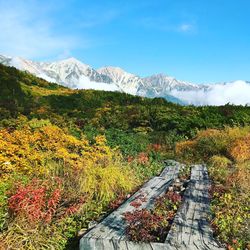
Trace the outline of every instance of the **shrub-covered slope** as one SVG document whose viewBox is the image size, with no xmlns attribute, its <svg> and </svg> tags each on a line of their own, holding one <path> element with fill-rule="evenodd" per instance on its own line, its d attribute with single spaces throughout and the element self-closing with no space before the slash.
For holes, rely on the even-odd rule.
<svg viewBox="0 0 250 250">
<path fill-rule="evenodd" d="M 174 104 L 160 98 L 151 99 L 115 92 L 111 92 L 88 90 L 71 90 L 55 84 L 47 82 L 27 73 L 19 71 L 14 68 L 4 66 L 0 64 L 0 97 L 1 119 L 8 118 L 16 118 L 20 113 L 30 118 L 39 118 L 48 119 L 62 127 L 66 125 L 77 133 L 78 129 L 86 131 L 90 133 L 99 132 L 103 130 L 116 129 L 128 132 L 134 132 L 147 133 L 153 136 L 156 135 L 157 140 L 167 140 L 164 136 L 165 133 L 190 137 L 196 134 L 197 130 L 209 128 L 221 128 L 226 125 L 243 125 L 250 124 L 250 107 L 228 105 L 219 107 L 205 107 L 183 106 Z"/>
<path fill-rule="evenodd" d="M 242 202 L 248 181 L 241 181 L 240 196 L 233 187 L 238 179 L 245 178 L 243 172 L 237 170 L 230 181 L 232 162 L 236 163 L 237 169 L 247 169 L 244 164 L 248 164 L 249 156 L 248 140 L 249 129 L 240 127 L 250 125 L 250 108 L 241 106 L 201 107 L 176 105 L 160 98 L 151 99 L 120 93 L 89 90 L 73 90 L 45 81 L 27 73 L 0 64 L 0 248 L 23 249 L 73 249 L 79 228 L 86 228 L 89 222 L 98 218 L 125 197 L 148 178 L 159 173 L 162 167 L 162 160 L 168 157 L 175 158 L 175 153 L 184 160 L 210 161 L 212 166 L 210 172 L 216 182 L 228 183 L 225 191 L 221 192 L 218 199 L 219 205 L 214 208 L 216 229 L 222 240 L 232 243 L 233 237 L 237 237 L 237 244 L 246 245 L 247 240 L 229 232 L 227 228 L 232 228 L 231 219 L 227 221 L 223 218 L 219 217 L 228 206 L 221 198 L 225 194 L 232 195 L 224 197 L 238 197 Z M 239 126 L 238 130 L 228 129 L 222 130 L 226 126 Z M 239 230 L 243 231 L 239 216 Z M 204 129 L 210 129 L 204 132 L 198 132 Z M 239 205 L 239 212 L 243 208 Z"/>
</svg>

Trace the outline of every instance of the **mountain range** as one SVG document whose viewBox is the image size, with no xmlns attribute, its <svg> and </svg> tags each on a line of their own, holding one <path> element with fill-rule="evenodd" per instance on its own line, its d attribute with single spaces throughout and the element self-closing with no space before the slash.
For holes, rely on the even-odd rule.
<svg viewBox="0 0 250 250">
<path fill-rule="evenodd" d="M 64 86 L 75 89 L 92 89 L 112 91 L 118 91 L 128 93 L 134 95 L 138 95 L 148 97 L 162 97 L 170 101 L 182 104 L 207 105 L 222 105 L 229 102 L 236 104 L 247 104 L 250 100 L 250 86 L 249 82 L 243 81 L 237 81 L 228 83 L 208 84 L 194 84 L 178 80 L 172 77 L 162 74 L 157 74 L 143 78 L 127 72 L 119 67 L 113 67 L 109 66 L 96 69 L 72 57 L 67 59 L 53 62 L 37 62 L 18 57 L 12 57 L 0 55 L 0 63 L 1 63 L 7 66 L 12 66 L 35 75 L 48 81 L 57 83 Z M 234 89 L 240 87 L 245 90 L 247 89 L 249 94 L 239 101 L 238 94 L 236 97 Z M 225 97 L 225 90 L 227 94 Z"/>
</svg>

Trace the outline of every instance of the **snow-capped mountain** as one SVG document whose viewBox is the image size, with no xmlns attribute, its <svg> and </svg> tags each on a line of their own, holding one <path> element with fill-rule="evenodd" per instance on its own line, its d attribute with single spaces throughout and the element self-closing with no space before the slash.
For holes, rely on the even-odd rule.
<svg viewBox="0 0 250 250">
<path fill-rule="evenodd" d="M 70 88 L 77 89 L 86 89 L 90 88 L 100 90 L 121 91 L 118 85 L 114 83 L 108 76 L 100 74 L 96 70 L 74 58 L 70 58 L 63 60 L 50 63 L 48 62 L 36 62 L 29 60 L 24 59 L 20 57 L 8 57 L 2 55 L 0 58 L 0 63 L 8 66 L 12 66 L 24 71 L 28 71 L 30 73 L 35 75 L 48 81 L 57 83 Z"/>
<path fill-rule="evenodd" d="M 81 62 L 74 58 L 68 58 L 68 59 L 50 63 L 40 63 L 40 65 L 45 73 L 50 77 L 54 79 L 55 79 L 56 82 L 64 85 L 71 88 L 78 88 L 82 80 L 86 81 L 86 77 L 90 82 L 99 82 L 108 83 L 112 84 L 112 80 L 107 76 L 99 73 L 88 65 Z"/>
<path fill-rule="evenodd" d="M 159 96 L 160 97 L 165 97 L 172 93 L 173 90 L 182 91 L 188 91 L 205 90 L 210 87 L 205 85 L 189 83 L 177 80 L 175 78 L 161 74 L 156 74 L 158 75 L 153 75 L 142 79 L 142 80 L 144 84 L 140 89 L 139 87 L 137 94 L 144 96 L 153 97 Z"/>
<path fill-rule="evenodd" d="M 169 95 L 170 86 L 174 80 L 177 87 L 179 82 L 173 78 L 168 78 L 172 80 L 167 82 L 167 76 L 164 82 L 162 80 L 160 86 L 157 81 L 153 81 L 151 86 L 150 81 L 151 78 L 141 78 L 133 74 L 129 73 L 118 67 L 103 67 L 96 70 L 90 66 L 81 62 L 74 58 L 69 58 L 64 60 L 53 62 L 36 62 L 19 57 L 0 56 L 0 62 L 8 66 L 12 66 L 24 71 L 26 71 L 51 82 L 55 82 L 67 87 L 75 89 L 84 89 L 88 88 L 104 90 L 119 91 L 135 95 L 147 96 L 152 97 L 160 96 L 164 97 Z M 153 80 L 154 76 L 152 76 L 152 80 Z"/>
<path fill-rule="evenodd" d="M 44 79 L 48 81 L 54 81 L 54 79 L 50 78 L 43 70 L 39 62 L 34 62 L 30 60 L 27 60 L 23 58 L 19 57 L 11 57 L 0 55 L 0 63 L 1 63 L 7 66 L 12 66 L 20 70 L 27 71 L 32 74 L 36 75 L 36 76 Z"/>
<path fill-rule="evenodd" d="M 143 87 L 143 82 L 141 78 L 137 76 L 127 72 L 122 69 L 118 67 L 114 67 L 108 66 L 110 67 L 103 67 L 97 70 L 100 74 L 108 76 L 112 81 L 113 82 L 119 85 L 119 86 L 124 92 L 135 95 L 138 94 L 138 90 L 142 85 Z"/>
<path fill-rule="evenodd" d="M 250 86 L 249 82 L 243 81 L 237 81 L 228 83 L 208 84 L 194 84 L 178 80 L 172 77 L 162 74 L 158 74 L 143 78 L 127 72 L 118 67 L 103 67 L 96 70 L 90 66 L 74 58 L 70 58 L 54 62 L 36 62 L 19 57 L 11 57 L 0 55 L 0 63 L 8 66 L 12 66 L 24 71 L 27 71 L 50 82 L 55 82 L 64 86 L 76 89 L 92 89 L 123 92 L 135 95 L 150 97 L 162 97 L 168 100 L 184 104 L 205 105 L 222 105 L 227 103 L 242 104 L 248 104 L 250 100 Z"/>
<path fill-rule="evenodd" d="M 160 91 L 160 90 L 165 88 L 166 90 L 170 91 L 175 89 L 180 91 L 193 90 L 204 88 L 206 87 L 205 85 L 201 85 L 189 83 L 181 81 L 176 80 L 174 77 L 167 76 L 163 74 L 156 74 L 158 75 L 154 75 L 144 78 L 143 80 L 147 87 L 148 86 L 152 86 Z"/>
</svg>

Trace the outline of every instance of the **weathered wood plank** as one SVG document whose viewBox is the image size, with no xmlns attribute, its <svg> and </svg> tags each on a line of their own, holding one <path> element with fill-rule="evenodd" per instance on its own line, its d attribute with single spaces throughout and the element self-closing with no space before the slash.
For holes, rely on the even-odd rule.
<svg viewBox="0 0 250 250">
<path fill-rule="evenodd" d="M 164 250 L 168 249 L 165 244 L 159 243 L 137 243 L 129 241 L 121 240 L 121 241 L 114 239 L 108 239 L 110 240 L 100 238 L 98 239 L 90 238 L 92 239 L 83 238 L 80 243 L 80 249 L 83 250 Z"/>
<path fill-rule="evenodd" d="M 209 207 L 210 203 L 208 189 L 209 191 L 210 184 L 206 167 L 203 165 L 194 165 L 192 168 L 191 179 L 187 189 L 184 195 L 184 201 L 175 218 L 173 224 L 169 233 L 166 240 L 166 243 L 169 244 L 169 249 L 173 248 L 176 249 L 222 249 L 219 245 L 213 238 L 212 231 L 209 224 L 208 220 L 209 212 Z"/>
<path fill-rule="evenodd" d="M 116 210 L 113 212 L 86 234 L 82 237 L 84 238 L 80 240 L 86 244 L 86 239 L 90 239 L 90 238 L 110 240 L 111 239 L 122 240 L 126 240 L 125 230 L 127 226 L 123 218 L 125 212 L 133 212 L 136 208 L 130 203 L 137 200 L 141 197 L 140 203 L 141 203 L 140 209 L 146 208 L 149 209 L 153 206 L 155 199 L 164 194 L 168 186 L 170 186 L 174 179 L 176 179 L 181 165 L 177 162 L 173 161 L 168 161 L 167 164 L 168 164 L 159 177 L 155 177 L 150 180 L 137 192 L 132 196 Z"/>
</svg>

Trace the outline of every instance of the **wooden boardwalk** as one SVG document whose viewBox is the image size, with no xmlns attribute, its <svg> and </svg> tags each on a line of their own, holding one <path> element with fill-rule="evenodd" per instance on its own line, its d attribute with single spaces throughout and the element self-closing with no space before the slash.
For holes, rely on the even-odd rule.
<svg viewBox="0 0 250 250">
<path fill-rule="evenodd" d="M 202 165 L 197 165 L 193 166 L 192 170 L 190 183 L 185 193 L 184 201 L 175 218 L 172 226 L 165 243 L 135 243 L 128 240 L 125 234 L 126 224 L 123 218 L 124 213 L 126 212 L 144 208 L 150 209 L 153 205 L 156 198 L 164 194 L 168 188 L 178 176 L 178 172 L 182 165 L 174 161 L 167 161 L 168 166 L 163 171 L 161 175 L 150 180 L 136 193 L 131 197 L 116 210 L 105 218 L 104 220 L 84 235 L 80 241 L 80 250 L 136 250 L 191 249 L 220 249 L 216 242 L 212 239 L 212 233 L 207 222 L 207 218 L 209 211 L 209 203 L 208 194 L 209 182 L 206 167 Z M 137 202 L 138 200 L 141 204 L 139 208 L 134 207 L 133 203 Z"/>
<path fill-rule="evenodd" d="M 184 201 L 181 207 L 178 211 L 173 223 L 170 231 L 165 242 L 174 249 L 220 249 L 219 244 L 213 239 L 213 235 L 208 221 L 209 213 L 209 208 L 210 202 L 208 190 L 209 190 L 210 184 L 207 171 L 206 166 L 202 165 L 194 165 L 192 168 L 190 182 L 186 191 L 184 195 Z"/>
</svg>

